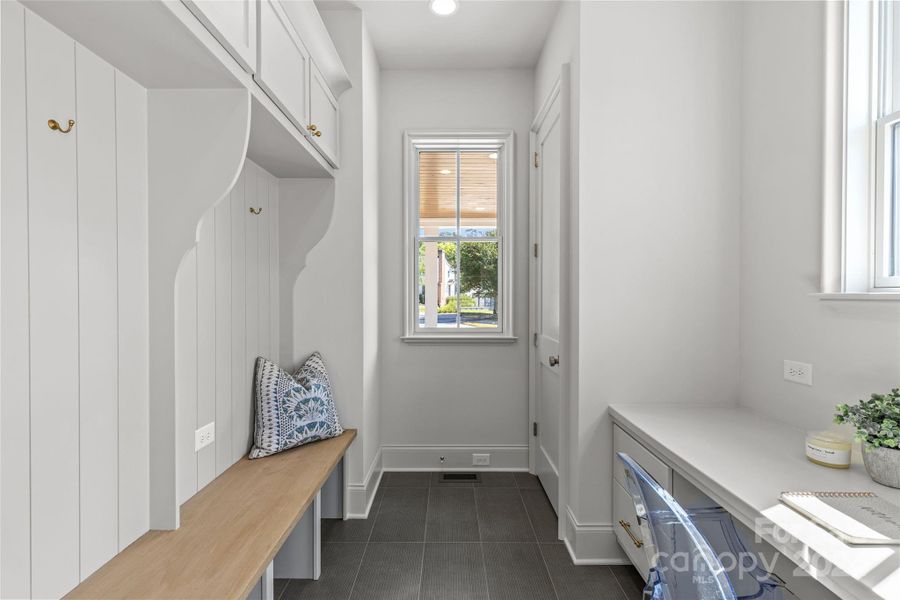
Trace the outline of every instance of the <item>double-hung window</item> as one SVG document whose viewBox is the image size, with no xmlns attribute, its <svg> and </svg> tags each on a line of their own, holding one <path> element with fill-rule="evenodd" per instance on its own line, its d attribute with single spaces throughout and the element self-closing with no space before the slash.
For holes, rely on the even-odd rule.
<svg viewBox="0 0 900 600">
<path fill-rule="evenodd" d="M 406 320 L 405 340 L 426 340 L 471 341 L 475 340 L 500 341 L 512 339 L 510 292 L 512 275 L 511 254 L 512 133 L 460 133 L 410 133 L 406 134 L 406 211 L 406 299 L 404 307 Z"/>
<path fill-rule="evenodd" d="M 847 294 L 900 292 L 900 2 L 882 1 L 871 2 L 841 2 L 828 5 L 828 45 L 826 81 L 829 95 L 826 102 L 825 228 L 824 239 L 823 291 Z"/>
</svg>

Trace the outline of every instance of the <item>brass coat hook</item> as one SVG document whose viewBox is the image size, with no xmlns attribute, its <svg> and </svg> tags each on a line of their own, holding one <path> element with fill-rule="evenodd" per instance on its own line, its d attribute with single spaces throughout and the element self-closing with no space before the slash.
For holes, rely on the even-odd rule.
<svg viewBox="0 0 900 600">
<path fill-rule="evenodd" d="M 251 214 L 257 215 L 261 214 L 262 210 L 262 207 L 256 208 L 250 207 L 249 210 Z"/>
<path fill-rule="evenodd" d="M 58 131 L 64 134 L 69 133 L 75 125 L 75 121 L 71 119 L 68 122 L 68 128 L 64 129 L 60 126 L 59 122 L 54 119 L 48 119 L 48 125 L 51 130 Z"/>
</svg>

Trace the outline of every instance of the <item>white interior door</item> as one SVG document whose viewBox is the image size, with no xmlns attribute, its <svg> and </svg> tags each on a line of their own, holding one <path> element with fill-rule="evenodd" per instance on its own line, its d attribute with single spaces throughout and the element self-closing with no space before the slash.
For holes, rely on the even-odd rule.
<svg viewBox="0 0 900 600">
<path fill-rule="evenodd" d="M 559 513 L 558 505 L 561 397 L 559 342 L 560 320 L 560 229 L 561 149 L 560 96 L 556 95 L 535 136 L 536 193 L 534 217 L 535 259 L 533 294 L 535 305 L 535 393 L 536 439 L 535 466 L 537 474 L 555 510 Z"/>
</svg>

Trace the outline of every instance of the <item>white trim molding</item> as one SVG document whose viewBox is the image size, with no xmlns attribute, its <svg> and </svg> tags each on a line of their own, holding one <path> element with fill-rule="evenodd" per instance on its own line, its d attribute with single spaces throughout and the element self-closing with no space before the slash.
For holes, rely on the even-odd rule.
<svg viewBox="0 0 900 600">
<path fill-rule="evenodd" d="M 401 340 L 405 342 L 423 340 L 429 343 L 449 343 L 451 337 L 459 336 L 467 343 L 515 341 L 513 326 L 514 254 L 515 134 L 510 130 L 485 130 L 481 131 L 403 131 L 403 194 L 404 296 Z M 498 154 L 498 209 L 495 235 L 489 238 L 470 238 L 474 241 L 495 241 L 499 247 L 498 292 L 495 305 L 499 308 L 498 327 L 489 329 L 470 328 L 460 329 L 419 327 L 418 322 L 418 279 L 417 275 L 419 226 L 418 219 L 418 157 L 420 152 L 441 149 L 448 151 L 467 150 L 489 150 Z M 419 241 L 435 241 L 439 238 L 425 237 Z"/>
<path fill-rule="evenodd" d="M 565 516 L 565 525 L 566 533 L 564 541 L 574 565 L 625 565 L 631 563 L 617 542 L 612 523 L 579 523 L 570 507 L 566 507 Z"/>
<path fill-rule="evenodd" d="M 453 445 L 432 446 L 416 445 L 382 445 L 383 469 L 388 471 L 528 471 L 528 445 L 487 445 L 475 446 Z M 490 466 L 473 466 L 472 454 L 490 454 Z"/>
<path fill-rule="evenodd" d="M 363 483 L 359 484 L 347 484 L 346 501 L 345 519 L 364 519 L 368 517 L 383 474 L 383 455 L 380 447 L 369 468 Z"/>
</svg>

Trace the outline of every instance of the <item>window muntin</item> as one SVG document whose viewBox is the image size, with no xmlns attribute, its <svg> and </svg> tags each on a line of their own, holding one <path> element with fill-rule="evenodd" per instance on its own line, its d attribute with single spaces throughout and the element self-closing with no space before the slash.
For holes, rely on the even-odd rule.
<svg viewBox="0 0 900 600">
<path fill-rule="evenodd" d="M 513 340 L 511 300 L 505 290 L 511 290 L 512 268 L 507 259 L 511 242 L 512 132 L 463 134 L 406 134 L 406 222 L 408 257 L 406 281 L 406 339 Z"/>
</svg>

